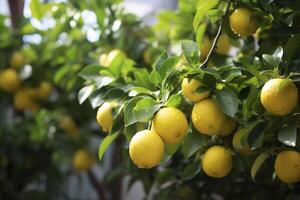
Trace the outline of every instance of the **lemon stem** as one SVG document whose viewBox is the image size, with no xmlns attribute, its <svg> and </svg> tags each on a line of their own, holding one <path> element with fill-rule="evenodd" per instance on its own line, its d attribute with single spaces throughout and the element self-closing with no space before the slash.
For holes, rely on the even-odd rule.
<svg viewBox="0 0 300 200">
<path fill-rule="evenodd" d="M 204 62 L 201 64 L 199 68 L 201 69 L 205 69 L 207 66 L 211 56 L 215 48 L 215 47 L 217 44 L 223 28 L 225 20 L 225 18 L 227 15 L 229 11 L 230 6 L 233 0 L 230 0 L 228 3 L 224 14 L 223 14 L 221 23 L 219 27 L 216 35 L 211 48 Z"/>
</svg>

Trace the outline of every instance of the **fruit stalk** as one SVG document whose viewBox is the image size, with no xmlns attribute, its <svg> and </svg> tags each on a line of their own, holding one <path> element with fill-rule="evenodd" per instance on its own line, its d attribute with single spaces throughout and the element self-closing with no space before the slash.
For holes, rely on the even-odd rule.
<svg viewBox="0 0 300 200">
<path fill-rule="evenodd" d="M 222 30 L 224 25 L 225 19 L 224 19 L 227 15 L 229 11 L 230 6 L 233 0 L 230 0 L 227 5 L 225 12 L 222 17 L 221 23 L 219 27 L 215 38 L 208 54 L 204 62 L 200 65 L 199 69 L 205 69 L 207 66 L 212 53 L 213 53 L 214 50 L 216 45 L 217 45 L 219 39 L 221 35 Z"/>
</svg>

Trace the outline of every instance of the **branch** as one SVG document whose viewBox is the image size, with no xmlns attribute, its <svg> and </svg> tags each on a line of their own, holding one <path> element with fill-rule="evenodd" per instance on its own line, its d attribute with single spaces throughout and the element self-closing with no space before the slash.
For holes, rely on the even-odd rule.
<svg viewBox="0 0 300 200">
<path fill-rule="evenodd" d="M 10 13 L 12 24 L 13 28 L 16 28 L 18 25 L 20 20 L 23 16 L 24 2 L 23 0 L 8 0 Z"/>
<path fill-rule="evenodd" d="M 223 14 L 221 23 L 218 29 L 218 31 L 216 35 L 211 48 L 204 62 L 200 65 L 199 69 L 203 69 L 207 67 L 208 63 L 213 52 L 215 48 L 215 47 L 217 44 L 223 28 L 225 20 L 224 18 L 226 17 L 229 11 L 230 6 L 233 0 L 230 0 L 227 6 L 224 14 Z"/>
<path fill-rule="evenodd" d="M 99 182 L 97 180 L 97 178 L 96 178 L 90 168 L 87 172 L 88 175 L 90 180 L 97 192 L 99 197 L 100 197 L 101 200 L 106 200 L 104 189 L 103 185 Z"/>
</svg>

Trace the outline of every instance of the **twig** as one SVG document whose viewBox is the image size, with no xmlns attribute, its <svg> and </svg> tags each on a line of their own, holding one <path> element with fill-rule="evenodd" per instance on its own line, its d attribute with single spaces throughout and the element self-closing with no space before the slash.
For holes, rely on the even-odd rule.
<svg viewBox="0 0 300 200">
<path fill-rule="evenodd" d="M 87 172 L 90 180 L 94 187 L 96 189 L 99 196 L 101 200 L 106 200 L 104 188 L 103 186 L 97 179 L 94 175 L 92 171 L 91 170 L 90 168 Z"/>
<path fill-rule="evenodd" d="M 230 0 L 226 8 L 226 10 L 222 17 L 222 20 L 220 26 L 219 25 L 218 31 L 216 35 L 211 48 L 205 60 L 200 66 L 199 68 L 202 69 L 206 68 L 210 59 L 211 55 L 212 54 L 217 43 L 221 34 L 224 24 L 225 20 L 224 18 L 226 17 L 229 11 L 230 6 L 233 0 Z"/>
</svg>

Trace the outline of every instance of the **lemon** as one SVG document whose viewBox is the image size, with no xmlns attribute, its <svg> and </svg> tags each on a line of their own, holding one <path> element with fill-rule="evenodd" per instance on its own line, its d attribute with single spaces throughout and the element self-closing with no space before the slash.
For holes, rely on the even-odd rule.
<svg viewBox="0 0 300 200">
<path fill-rule="evenodd" d="M 49 98 L 51 94 L 53 89 L 51 84 L 49 82 L 43 81 L 42 81 L 37 89 L 37 97 L 43 100 L 45 100 L 49 99 Z"/>
<path fill-rule="evenodd" d="M 230 24 L 232 31 L 239 35 L 239 36 L 246 37 L 251 35 L 255 33 L 258 28 L 257 22 L 255 18 L 252 15 L 252 11 L 246 8 L 239 8 L 235 10 L 234 10 L 232 14 L 230 16 Z"/>
<path fill-rule="evenodd" d="M 227 35 L 222 34 L 219 39 L 215 50 L 216 52 L 217 53 L 221 55 L 227 55 L 231 47 L 229 39 Z"/>
<path fill-rule="evenodd" d="M 201 81 L 196 79 L 191 79 L 189 82 L 188 78 L 184 78 L 182 82 L 182 93 L 185 98 L 193 102 L 196 102 L 209 97 L 210 93 L 210 90 L 206 91 L 201 93 L 197 91 L 198 88 L 202 86 L 206 87 L 205 86 Z"/>
<path fill-rule="evenodd" d="M 152 130 L 154 130 L 162 139 L 165 143 L 174 144 L 181 142 L 184 137 L 187 133 L 188 129 L 188 122 L 184 114 L 178 109 L 174 107 L 166 107 L 161 109 L 156 113 L 152 122 Z"/>
<path fill-rule="evenodd" d="M 219 134 L 221 137 L 225 137 L 229 135 L 235 130 L 236 126 L 236 121 L 230 117 L 228 116 L 227 115 L 224 121 L 220 131 Z"/>
<path fill-rule="evenodd" d="M 225 116 L 218 105 L 214 100 L 210 99 L 205 99 L 195 104 L 192 111 L 192 121 L 194 126 L 200 133 L 210 135 L 217 135 L 220 131 L 225 120 Z"/>
<path fill-rule="evenodd" d="M 110 131 L 111 127 L 112 129 L 113 122 L 113 118 L 112 111 L 116 104 L 109 102 L 105 102 L 99 107 L 96 118 L 98 123 L 102 128 L 103 131 L 106 132 Z"/>
<path fill-rule="evenodd" d="M 108 54 L 104 53 L 102 53 L 99 58 L 99 63 L 101 66 L 108 67 L 109 66 L 108 59 L 107 61 Z"/>
<path fill-rule="evenodd" d="M 24 65 L 25 63 L 25 59 L 24 55 L 20 52 L 14 52 L 11 57 L 9 62 L 10 66 L 10 67 L 18 69 Z"/>
<path fill-rule="evenodd" d="M 283 151 L 278 154 L 275 161 L 275 170 L 276 174 L 281 181 L 288 184 L 292 184 L 300 181 L 300 153 L 296 151 L 290 150 L 285 150 L 287 151 Z"/>
<path fill-rule="evenodd" d="M 132 138 L 129 145 L 129 154 L 132 161 L 140 168 L 146 168 L 148 169 L 153 167 L 159 164 L 159 163 L 162 159 L 164 154 L 164 144 L 162 140 L 159 136 L 158 134 L 151 130 L 144 130 L 135 134 Z"/>
<path fill-rule="evenodd" d="M 15 109 L 19 110 L 30 109 L 34 110 L 36 111 L 38 106 L 37 105 L 34 101 L 35 94 L 36 94 L 34 89 L 30 88 L 23 88 L 19 90 L 14 94 L 14 105 Z"/>
<path fill-rule="evenodd" d="M 266 111 L 278 116 L 283 116 L 288 114 L 292 112 L 295 108 L 298 102 L 298 90 L 294 83 L 289 79 L 275 78 L 277 79 L 272 79 L 265 83 L 261 91 L 261 102 L 266 110 Z"/>
<path fill-rule="evenodd" d="M 251 154 L 251 150 L 248 144 L 243 146 L 241 144 L 241 137 L 242 129 L 240 129 L 236 131 L 233 137 L 232 143 L 233 145 L 233 147 L 240 155 L 245 156 L 249 156 Z"/>
<path fill-rule="evenodd" d="M 206 58 L 209 52 L 212 45 L 212 41 L 207 37 L 204 37 L 203 42 L 201 46 L 200 51 L 201 52 L 200 57 L 201 61 L 204 61 Z"/>
<path fill-rule="evenodd" d="M 13 69 L 6 69 L 0 73 L 0 88 L 5 91 L 8 92 L 14 92 L 20 87 L 21 83 L 20 77 L 19 76 L 17 72 Z"/>
<path fill-rule="evenodd" d="M 73 157 L 73 166 L 75 170 L 80 171 L 85 171 L 92 167 L 95 162 L 95 160 L 91 154 L 91 153 L 86 150 L 82 149 L 76 151 Z"/>
<path fill-rule="evenodd" d="M 231 154 L 229 150 L 221 146 L 216 145 L 211 147 L 205 152 L 205 153 L 202 160 L 202 167 L 205 173 L 209 176 L 217 178 L 221 178 L 226 176 L 229 174 L 232 169 L 233 163 L 233 159 Z"/>
<path fill-rule="evenodd" d="M 69 116 L 65 116 L 63 117 L 62 117 L 59 123 L 59 127 L 64 130 L 65 130 L 67 134 L 73 137 L 78 135 L 79 131 L 77 126 L 74 120 Z"/>
</svg>

